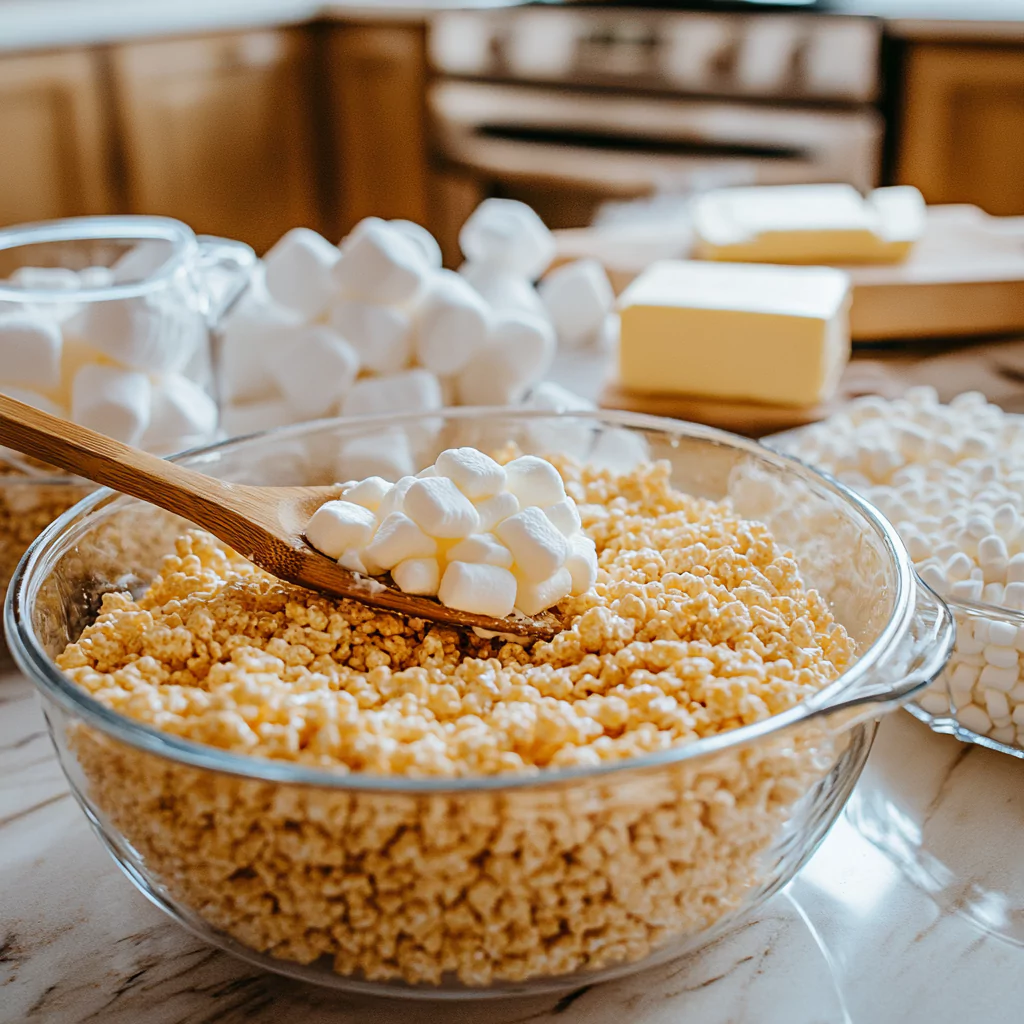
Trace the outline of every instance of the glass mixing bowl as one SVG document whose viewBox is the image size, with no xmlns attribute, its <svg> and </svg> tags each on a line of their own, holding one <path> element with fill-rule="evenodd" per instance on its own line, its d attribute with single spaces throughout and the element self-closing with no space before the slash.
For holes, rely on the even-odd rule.
<svg viewBox="0 0 1024 1024">
<path fill-rule="evenodd" d="M 62 675 L 53 660 L 95 615 L 102 593 L 145 588 L 184 521 L 106 490 L 90 495 L 46 530 L 21 562 L 7 598 L 6 619 L 13 654 L 40 691 L 53 742 L 74 794 L 119 866 L 152 901 L 199 936 L 262 967 L 319 984 L 381 994 L 453 998 L 565 989 L 634 971 L 706 945 L 788 882 L 807 860 L 843 807 L 867 757 L 878 717 L 911 697 L 941 670 L 953 642 L 949 610 L 919 581 L 891 525 L 844 487 L 750 441 L 696 425 L 626 413 L 563 414 L 459 408 L 434 415 L 321 421 L 243 438 L 180 457 L 182 462 L 228 480 L 263 484 L 329 483 L 338 477 L 338 457 L 407 443 L 418 465 L 427 465 L 445 448 L 463 445 L 492 449 L 513 441 L 527 453 L 564 452 L 612 469 L 628 469 L 640 459 L 668 459 L 675 486 L 698 496 L 731 500 L 742 515 L 766 521 L 858 644 L 858 660 L 841 677 L 798 707 L 758 723 L 634 760 L 530 774 L 442 779 L 345 774 L 234 754 L 167 735 L 107 710 Z"/>
</svg>

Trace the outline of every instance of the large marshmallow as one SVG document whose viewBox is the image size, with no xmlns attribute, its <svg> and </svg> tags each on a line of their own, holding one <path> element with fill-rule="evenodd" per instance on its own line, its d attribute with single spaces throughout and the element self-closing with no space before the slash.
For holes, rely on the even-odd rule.
<svg viewBox="0 0 1024 1024">
<path fill-rule="evenodd" d="M 409 558 L 392 567 L 391 574 L 395 583 L 403 593 L 425 596 L 435 596 L 438 592 L 440 581 L 440 567 L 436 558 Z"/>
<path fill-rule="evenodd" d="M 142 447 L 163 454 L 189 447 L 212 437 L 217 427 L 218 411 L 216 403 L 204 389 L 187 377 L 177 374 L 169 374 L 157 379 L 152 386 L 151 414 L 149 424 L 141 440 Z"/>
<path fill-rule="evenodd" d="M 239 437 L 266 430 L 274 429 L 294 422 L 295 418 L 288 403 L 282 399 L 266 399 L 264 400 L 240 403 L 229 403 L 224 406 L 221 413 L 221 424 L 224 434 L 228 437 Z"/>
<path fill-rule="evenodd" d="M 306 526 L 305 535 L 310 544 L 318 550 L 334 559 L 340 558 L 347 549 L 363 547 L 369 543 L 377 527 L 376 517 L 373 512 L 359 505 L 343 500 L 327 501 L 315 511 Z"/>
<path fill-rule="evenodd" d="M 597 340 L 614 303 L 614 293 L 603 266 L 595 259 L 583 259 L 557 268 L 547 275 L 539 286 L 539 294 L 554 326 L 560 343 L 569 348 L 578 348 Z"/>
<path fill-rule="evenodd" d="M 546 460 L 535 456 L 527 455 L 511 461 L 505 466 L 507 485 L 507 490 L 514 494 L 523 506 L 536 505 L 544 508 L 562 501 L 566 498 L 563 480 L 555 467 Z"/>
<path fill-rule="evenodd" d="M 595 404 L 572 391 L 552 381 L 542 381 L 532 388 L 523 404 L 527 408 L 557 412 L 572 412 L 592 410 L 596 408 Z"/>
<path fill-rule="evenodd" d="M 375 373 L 390 374 L 406 368 L 412 357 L 412 325 L 409 316 L 399 308 L 354 302 L 343 301 L 331 306 L 328 316 L 330 324 L 357 352 L 362 367 Z"/>
<path fill-rule="evenodd" d="M 484 201 L 465 222 L 459 234 L 459 243 L 466 260 L 499 265 L 510 273 L 534 281 L 550 264 L 556 252 L 555 238 L 536 213 L 526 204 L 514 200 L 491 198 Z"/>
<path fill-rule="evenodd" d="M 419 248 L 428 267 L 436 269 L 442 266 L 443 258 L 440 246 L 432 234 L 423 226 L 415 222 L 402 219 L 395 219 L 388 222 L 393 229 L 398 231 Z"/>
<path fill-rule="evenodd" d="M 569 552 L 568 541 L 538 507 L 528 507 L 500 523 L 494 530 L 498 538 L 512 553 L 518 574 L 529 582 L 546 580 L 562 566 Z"/>
<path fill-rule="evenodd" d="M 273 397 L 277 389 L 275 378 L 270 366 L 274 353 L 285 345 L 288 337 L 301 323 L 298 314 L 274 303 L 268 297 L 266 302 L 247 303 L 225 321 L 223 328 L 220 360 L 222 390 L 226 401 L 239 403 L 264 400 Z"/>
<path fill-rule="evenodd" d="M 577 596 L 589 590 L 596 582 L 598 563 L 594 541 L 583 533 L 571 537 L 569 541 L 570 551 L 563 567 L 569 572 L 571 579 L 571 594 Z"/>
<path fill-rule="evenodd" d="M 408 435 L 399 426 L 380 430 L 374 433 L 353 438 L 343 443 L 335 468 L 338 479 L 362 479 L 369 476 L 378 475 L 387 480 L 396 480 L 413 474 L 415 470 Z"/>
<path fill-rule="evenodd" d="M 500 522 L 517 513 L 520 509 L 520 503 L 514 495 L 506 490 L 489 498 L 476 502 L 476 506 L 480 519 L 480 532 L 491 532 Z"/>
<path fill-rule="evenodd" d="M 384 497 L 392 490 L 392 485 L 379 476 L 370 476 L 343 490 L 342 496 L 345 500 L 362 506 L 374 512 L 378 510 Z"/>
<path fill-rule="evenodd" d="M 410 475 L 405 475 L 398 479 L 385 493 L 377 510 L 378 519 L 382 520 L 394 511 L 404 511 L 404 501 L 406 493 L 418 477 Z"/>
<path fill-rule="evenodd" d="M 530 280 L 510 273 L 499 266 L 483 263 L 465 262 L 457 272 L 469 282 L 493 310 L 500 312 L 511 311 L 520 311 L 547 318 L 548 314 L 537 290 Z"/>
<path fill-rule="evenodd" d="M 434 537 L 446 539 L 463 538 L 477 531 L 481 520 L 472 502 L 446 476 L 416 480 L 409 488 L 404 500 L 404 510 L 424 531 Z"/>
<path fill-rule="evenodd" d="M 162 373 L 180 371 L 207 339 L 205 322 L 199 312 L 168 295 L 155 293 L 136 297 L 89 302 L 65 324 L 65 332 L 76 337 L 124 367 L 149 373 Z"/>
<path fill-rule="evenodd" d="M 435 467 L 438 473 L 452 480 L 462 493 L 474 501 L 490 497 L 503 490 L 506 480 L 505 469 L 484 453 L 472 447 L 464 447 L 456 449 L 447 449 L 438 456 L 435 462 Z"/>
<path fill-rule="evenodd" d="M 433 372 L 442 376 L 459 373 L 486 344 L 489 332 L 490 316 L 487 305 L 481 296 L 458 275 L 449 271 L 440 271 L 431 283 L 419 312 L 415 341 L 415 351 L 418 361 Z"/>
<path fill-rule="evenodd" d="M 58 325 L 46 316 L 15 312 L 0 314 L 0 381 L 31 389 L 50 390 L 59 385 L 61 374 L 62 335 Z"/>
<path fill-rule="evenodd" d="M 555 331 L 546 320 L 523 313 L 504 313 L 497 316 L 492 325 L 487 344 L 460 373 L 458 379 L 458 392 L 461 403 L 469 405 L 498 405 L 518 403 L 533 384 L 540 380 L 549 368 L 556 349 Z"/>
<path fill-rule="evenodd" d="M 531 580 L 521 573 L 517 574 L 517 589 L 515 608 L 527 616 L 537 615 L 569 595 L 572 590 L 572 578 L 569 570 L 563 566 L 546 579 L 538 581 Z"/>
<path fill-rule="evenodd" d="M 288 231 L 263 257 L 263 271 L 267 291 L 277 303 L 300 314 L 306 319 L 313 319 L 323 312 L 335 291 L 332 270 L 340 258 L 340 251 L 323 237 L 310 229 L 299 227 Z"/>
<path fill-rule="evenodd" d="M 495 565 L 505 568 L 511 568 L 513 564 L 513 554 L 491 534 L 473 534 L 459 541 L 447 551 L 448 562 L 457 561 L 470 563 Z"/>
<path fill-rule="evenodd" d="M 568 496 L 560 501 L 543 508 L 544 513 L 557 529 L 565 536 L 570 538 L 581 531 L 581 519 L 579 511 L 574 500 Z"/>
<path fill-rule="evenodd" d="M 347 239 L 342 257 L 334 267 L 333 276 L 335 285 L 343 297 L 352 300 L 378 304 L 402 304 L 412 301 L 421 289 L 431 272 L 420 248 L 401 231 L 385 223 L 371 223 Z"/>
<path fill-rule="evenodd" d="M 357 381 L 342 400 L 341 411 L 344 416 L 368 415 L 400 412 L 408 413 L 433 411 L 442 407 L 441 389 L 436 376 L 424 369 L 417 368 L 382 378 L 370 378 Z"/>
<path fill-rule="evenodd" d="M 271 351 L 268 362 L 269 367 L 283 396 L 297 416 L 302 419 L 311 419 L 327 415 L 337 410 L 343 397 L 352 386 L 359 370 L 359 357 L 345 339 L 330 328 L 322 325 L 313 325 L 292 330 L 287 336 L 284 344 Z"/>
<path fill-rule="evenodd" d="M 49 398 L 37 392 L 8 385 L 0 381 L 0 393 L 48 414 L 66 418 L 66 412 L 60 405 Z"/>
<path fill-rule="evenodd" d="M 92 364 L 83 366 L 74 377 L 71 390 L 71 417 L 77 423 L 128 444 L 137 444 L 141 439 L 150 421 L 151 409 L 151 386 L 149 378 L 144 374 L 113 367 Z"/>
<path fill-rule="evenodd" d="M 365 548 L 364 561 L 368 569 L 375 575 L 380 571 L 391 569 L 400 562 L 413 558 L 430 558 L 436 556 L 437 548 L 436 540 L 427 534 L 408 516 L 401 512 L 392 512 L 380 523 L 371 543 Z"/>
<path fill-rule="evenodd" d="M 452 608 L 500 618 L 508 616 L 516 604 L 517 580 L 508 569 L 483 563 L 450 562 L 444 572 L 438 593 L 441 603 Z"/>
</svg>

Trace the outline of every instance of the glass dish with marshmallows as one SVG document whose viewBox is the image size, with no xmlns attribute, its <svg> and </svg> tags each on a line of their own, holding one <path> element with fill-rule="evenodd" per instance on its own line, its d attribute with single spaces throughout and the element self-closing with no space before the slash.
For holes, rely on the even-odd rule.
<svg viewBox="0 0 1024 1024">
<path fill-rule="evenodd" d="M 461 997 L 563 989 L 628 973 L 708 944 L 784 885 L 806 860 L 840 811 L 865 762 L 878 716 L 911 697 L 940 671 L 952 644 L 952 620 L 941 601 L 919 582 L 892 526 L 844 487 L 752 442 L 693 425 L 622 413 L 547 414 L 508 410 L 458 409 L 423 415 L 325 421 L 270 432 L 186 455 L 187 464 L 240 483 L 322 484 L 348 478 L 354 442 L 365 470 L 399 430 L 419 467 L 436 466 L 442 453 L 472 447 L 507 468 L 528 455 L 554 465 L 598 558 L 593 585 L 556 602 L 564 627 L 553 639 L 527 646 L 331 599 L 280 583 L 176 517 L 110 494 L 93 494 L 45 532 L 18 573 L 7 610 L 12 650 L 41 692 L 63 769 L 102 840 L 139 888 L 208 941 L 269 969 L 335 988 L 408 996 Z"/>
</svg>

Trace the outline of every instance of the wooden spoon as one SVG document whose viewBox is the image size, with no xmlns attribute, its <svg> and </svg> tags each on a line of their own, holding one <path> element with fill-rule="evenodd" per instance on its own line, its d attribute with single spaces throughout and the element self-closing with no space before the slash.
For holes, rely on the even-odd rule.
<svg viewBox="0 0 1024 1024">
<path fill-rule="evenodd" d="M 173 463 L 0 394 L 0 443 L 81 477 L 151 503 L 194 522 L 274 576 L 291 583 L 416 618 L 508 634 L 532 640 L 551 639 L 562 627 L 550 612 L 543 619 L 499 618 L 451 609 L 430 598 L 408 595 L 377 580 L 355 575 L 311 547 L 304 537 L 304 529 L 314 511 L 326 501 L 339 496 L 338 487 L 265 487 L 226 482 Z"/>
</svg>

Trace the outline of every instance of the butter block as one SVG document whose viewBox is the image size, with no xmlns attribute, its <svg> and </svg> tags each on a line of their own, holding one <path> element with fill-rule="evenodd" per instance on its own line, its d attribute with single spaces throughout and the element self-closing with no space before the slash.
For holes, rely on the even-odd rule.
<svg viewBox="0 0 1024 1024">
<path fill-rule="evenodd" d="M 711 260 L 798 264 L 844 264 L 901 261 L 924 231 L 926 210 L 922 194 L 911 185 L 876 189 L 865 198 L 850 185 L 838 184 L 803 185 L 734 188 L 710 191 L 695 201 L 693 210 L 694 256 Z"/>
<path fill-rule="evenodd" d="M 850 281 L 848 274 L 835 268 L 716 263 L 695 261 L 662 261 L 653 264 L 632 283 L 620 297 L 621 333 L 619 356 L 620 383 L 630 390 L 682 394 L 792 406 L 811 406 L 832 396 L 850 353 L 849 327 Z"/>
</svg>

